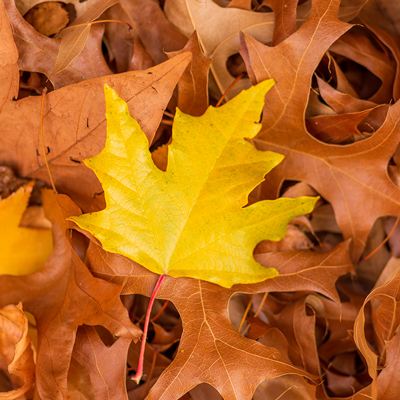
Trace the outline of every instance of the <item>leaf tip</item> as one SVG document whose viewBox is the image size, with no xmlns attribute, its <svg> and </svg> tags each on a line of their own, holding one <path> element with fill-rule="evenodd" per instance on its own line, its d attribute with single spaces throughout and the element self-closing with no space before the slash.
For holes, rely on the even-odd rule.
<svg viewBox="0 0 400 400">
<path fill-rule="evenodd" d="M 300 198 L 304 198 L 304 202 L 306 203 L 306 209 L 304 213 L 305 214 L 310 213 L 314 211 L 314 208 L 317 202 L 320 198 L 320 196 L 313 196 L 315 197 L 307 196 L 303 196 Z"/>
<path fill-rule="evenodd" d="M 268 91 L 274 86 L 276 82 L 273 78 L 269 78 L 259 83 L 255 86 L 258 90 L 258 93 L 260 93 L 260 95 L 265 96 Z"/>
<path fill-rule="evenodd" d="M 115 90 L 111 88 L 111 87 L 106 84 L 104 84 L 104 90 L 106 101 L 106 102 L 110 100 L 115 100 L 119 99 L 119 97 L 115 91 Z"/>
</svg>

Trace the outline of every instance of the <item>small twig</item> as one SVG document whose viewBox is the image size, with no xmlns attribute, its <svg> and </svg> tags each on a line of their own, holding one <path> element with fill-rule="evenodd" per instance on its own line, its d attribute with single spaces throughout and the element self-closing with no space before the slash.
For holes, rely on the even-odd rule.
<svg viewBox="0 0 400 400">
<path fill-rule="evenodd" d="M 257 317 L 261 310 L 265 302 L 268 295 L 268 292 L 266 292 L 263 297 L 260 304 L 253 317 Z M 245 329 L 242 334 L 244 337 L 247 334 L 250 328 L 250 323 Z"/>
<path fill-rule="evenodd" d="M 154 372 L 155 367 L 158 353 L 156 349 L 154 349 L 153 357 L 150 371 L 145 384 L 143 388 L 142 395 L 142 396 L 147 395 L 150 389 L 150 382 L 152 378 L 152 376 Z"/>
<path fill-rule="evenodd" d="M 243 316 L 241 322 L 237 331 L 238 331 L 239 334 L 249 311 L 253 300 L 254 295 L 250 295 L 250 299 L 247 306 Z"/>
<path fill-rule="evenodd" d="M 174 114 L 171 113 L 165 110 L 163 112 L 164 115 L 169 117 L 173 119 L 175 117 Z"/>
<path fill-rule="evenodd" d="M 266 292 L 263 297 L 259 306 L 256 311 L 254 315 L 254 317 L 257 317 L 259 313 L 260 313 L 263 306 L 265 302 L 268 295 L 268 292 Z"/>
<path fill-rule="evenodd" d="M 169 303 L 169 300 L 167 300 L 156 315 L 157 316 L 155 316 L 149 320 L 151 321 L 149 322 L 153 322 L 159 318 L 163 312 L 167 307 Z"/>
<path fill-rule="evenodd" d="M 151 317 L 150 322 L 153 322 L 160 317 L 163 311 L 165 310 L 169 303 L 169 300 L 167 300 L 156 315 L 152 319 Z M 133 317 L 133 318 L 138 324 L 143 322 L 144 321 L 143 317 L 141 318 L 134 316 Z"/>
<path fill-rule="evenodd" d="M 228 88 L 220 99 L 216 105 L 216 107 L 218 107 L 220 106 L 222 102 L 228 94 L 237 83 L 237 82 L 245 76 L 246 76 L 247 73 L 245 72 L 241 72 L 243 73 L 239 74 L 233 82 Z"/>
</svg>

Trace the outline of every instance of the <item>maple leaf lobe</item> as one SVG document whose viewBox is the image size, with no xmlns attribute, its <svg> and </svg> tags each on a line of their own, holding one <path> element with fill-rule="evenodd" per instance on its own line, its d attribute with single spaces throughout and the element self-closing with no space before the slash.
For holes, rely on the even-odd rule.
<svg viewBox="0 0 400 400">
<path fill-rule="evenodd" d="M 84 162 L 96 173 L 104 188 L 107 207 L 102 211 L 71 218 L 82 228 L 91 232 L 101 243 L 105 250 L 123 255 L 143 265 L 153 272 L 177 277 L 184 276 L 205 280 L 227 287 L 240 283 L 255 283 L 277 275 L 275 268 L 265 268 L 253 259 L 253 250 L 261 240 L 279 240 L 286 234 L 286 225 L 293 217 L 312 211 L 316 199 L 306 197 L 260 202 L 247 207 L 248 195 L 283 158 L 279 153 L 257 151 L 245 138 L 254 138 L 262 128 L 259 122 L 266 92 L 274 85 L 274 80 L 267 80 L 243 92 L 220 108 L 209 107 L 202 117 L 194 117 L 177 110 L 173 127 L 173 140 L 168 150 L 168 164 L 165 172 L 158 169 L 152 161 L 148 141 L 137 122 L 130 116 L 126 103 L 109 87 L 105 86 L 107 126 L 107 139 L 104 151 Z"/>
</svg>

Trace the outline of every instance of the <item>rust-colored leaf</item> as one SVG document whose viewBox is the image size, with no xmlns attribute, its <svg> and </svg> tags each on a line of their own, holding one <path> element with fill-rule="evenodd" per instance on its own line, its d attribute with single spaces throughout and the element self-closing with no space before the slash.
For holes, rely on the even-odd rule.
<svg viewBox="0 0 400 400">
<path fill-rule="evenodd" d="M 133 72 L 85 81 L 70 87 L 65 87 L 50 93 L 46 97 L 43 124 L 45 145 L 49 151 L 47 156 L 55 183 L 59 190 L 71 194 L 78 193 L 80 198 L 92 199 L 102 190 L 93 173 L 82 164 L 82 160 L 100 152 L 104 144 L 106 133 L 103 88 L 105 83 L 115 88 L 120 95 L 127 100 L 130 112 L 138 121 L 151 142 L 173 91 L 181 75 L 190 61 L 192 54 L 186 53 L 175 57 L 163 64 L 146 71 Z M 10 67 L 7 75 L 2 68 L 1 93 L 7 93 L 3 100 L 0 118 L 2 133 L 0 140 L 0 163 L 14 166 L 19 175 L 41 179 L 50 183 L 43 156 L 39 133 L 41 98 L 30 97 L 19 102 L 11 101 L 17 95 L 14 91 L 18 80 L 16 63 L 11 69 L 12 62 L 16 62 L 16 48 L 10 39 L 0 43 L 5 60 L 9 59 Z M 3 11 L 2 18 L 5 22 L 2 26 L 2 32 L 7 30 L 7 17 Z M 11 120 L 8 115 L 14 115 Z"/>
<path fill-rule="evenodd" d="M 128 349 L 131 342 L 131 338 L 122 337 L 117 340 L 111 347 L 107 347 L 100 338 L 94 327 L 84 325 L 78 328 L 75 345 L 72 355 L 75 359 L 85 366 L 89 373 L 94 390 L 96 399 L 104 399 L 127 400 L 125 380 L 126 374 L 126 362 Z M 120 382 L 117 386 L 114 382 Z"/>
<path fill-rule="evenodd" d="M 66 29 L 62 30 L 59 35 L 61 38 L 61 43 L 53 69 L 49 77 L 50 79 L 58 74 L 66 68 L 84 48 L 91 28 L 91 22 L 96 19 L 108 8 L 115 4 L 119 0 L 100 0 L 91 6 L 75 19 L 73 23 Z"/>
<path fill-rule="evenodd" d="M 264 380 L 290 373 L 307 376 L 311 375 L 289 364 L 276 348 L 267 347 L 246 338 L 236 332 L 229 321 L 228 310 L 228 303 L 234 292 L 249 293 L 256 293 L 268 291 L 288 291 L 302 289 L 316 290 L 333 298 L 338 299 L 334 285 L 328 285 L 329 281 L 334 282 L 338 276 L 350 270 L 352 266 L 346 255 L 347 243 L 326 254 L 314 254 L 308 251 L 298 251 L 275 254 L 271 253 L 256 256 L 257 261 L 266 266 L 274 266 L 281 273 L 275 278 L 254 285 L 237 285 L 230 289 L 225 289 L 209 283 L 186 278 L 175 278 L 166 277 L 157 297 L 172 301 L 177 308 L 182 318 L 183 331 L 176 357 L 157 382 L 149 395 L 149 399 L 157 399 L 165 395 L 178 398 L 197 384 L 206 382 L 217 388 L 223 397 L 229 399 L 250 399 L 258 384 Z M 91 243 L 88 250 L 88 260 L 93 271 L 96 275 L 112 282 L 125 283 L 123 293 L 139 293 L 149 296 L 158 276 L 124 257 L 103 251 L 99 245 Z M 241 378 L 243 363 L 246 363 L 246 379 Z M 213 374 L 209 373 L 209 365 L 213 365 Z M 203 354 L 210 354 L 205 360 Z"/>
<path fill-rule="evenodd" d="M 169 57 L 184 53 L 186 51 L 192 52 L 193 56 L 192 60 L 182 76 L 178 84 L 179 95 L 178 100 L 178 106 L 180 110 L 187 114 L 198 116 L 203 115 L 208 106 L 208 80 L 209 70 L 211 63 L 211 59 L 203 54 L 199 44 L 196 32 L 194 32 L 185 47 L 181 51 L 167 53 Z"/>
<path fill-rule="evenodd" d="M 35 366 L 36 352 L 28 332 L 28 320 L 23 312 L 21 302 L 17 306 L 11 305 L 6 306 L 0 309 L 0 371 L 7 376 L 11 383 L 13 390 L 6 392 L 0 394 L 0 400 L 22 400 L 29 399 L 32 394 L 35 381 Z"/>
<path fill-rule="evenodd" d="M 21 220 L 16 212 L 3 213 L 14 227 L 0 226 L 0 256 L 7 273 L 16 271 L 4 255 L 21 256 L 29 249 L 23 231 L 46 228 L 54 237 L 54 249 L 43 269 L 23 276 L 0 275 L 0 383 L 0 399 L 42 400 L 142 399 L 151 400 L 328 400 L 398 400 L 400 389 L 399 373 L 400 201 L 400 33 L 399 2 L 394 0 L 119 0 L 71 0 L 50 4 L 44 0 L 5 0 L 0 3 L 0 183 L 1 205 L 22 186 L 35 179 L 28 209 Z M 107 83 L 121 96 L 147 137 L 152 159 L 159 169 L 166 171 L 168 149 L 174 146 L 170 123 L 178 108 L 198 119 L 210 104 L 214 106 L 239 74 L 240 79 L 228 93 L 228 99 L 244 88 L 272 77 L 276 83 L 265 99 L 260 134 L 252 140 L 259 150 L 271 150 L 285 156 L 283 163 L 267 175 L 265 181 L 250 193 L 246 207 L 279 197 L 320 196 L 313 213 L 291 221 L 286 236 L 278 242 L 262 241 L 251 254 L 261 267 L 276 268 L 280 276 L 255 284 L 237 284 L 228 289 L 186 277 L 166 277 L 155 300 L 145 348 L 143 378 L 138 384 L 130 378 L 136 375 L 146 310 L 157 276 L 120 256 L 105 253 L 91 234 L 83 235 L 67 218 L 83 211 L 90 214 L 105 208 L 104 194 L 94 175 L 81 161 L 101 152 L 106 138 L 103 87 Z M 203 161 L 207 143 L 187 132 L 191 160 Z M 36 190 L 50 184 L 43 152 L 47 155 L 58 193 Z M 48 88 L 44 103 L 44 151 L 40 139 L 42 90 Z M 223 196 L 227 184 L 217 181 L 214 196 Z M 119 23 L 92 24 L 97 19 L 126 21 L 132 28 Z M 69 21 L 72 27 L 64 30 L 62 39 L 53 36 Z M 187 190 L 193 192 L 193 176 L 187 175 Z M 203 217 L 192 240 L 199 240 Z M 35 213 L 44 209 L 52 223 Z M 163 219 L 170 205 L 158 209 Z M 9 245 L 11 236 L 17 237 L 17 247 Z M 35 13 L 47 9 L 51 10 L 44 18 Z M 217 129 L 212 140 L 222 135 Z M 207 260 L 199 256 L 199 266 Z M 124 217 L 120 225 L 130 224 Z"/>
<path fill-rule="evenodd" d="M 65 217 L 80 211 L 67 196 L 55 196 L 52 191 L 44 191 L 43 200 L 47 218 L 52 222 L 54 249 L 42 270 L 22 277 L 0 276 L 0 306 L 23 301 L 24 308 L 36 317 L 38 332 L 38 351 L 36 372 L 37 376 L 35 391 L 41 397 L 52 397 L 58 399 L 65 397 L 66 384 L 68 369 L 77 330 L 79 325 L 103 325 L 115 335 L 137 340 L 141 333 L 130 321 L 119 297 L 121 286 L 109 283 L 93 277 L 73 249 Z"/>
<path fill-rule="evenodd" d="M 13 0 L 5 0 L 4 3 L 12 26 L 15 43 L 19 53 L 18 64 L 19 68 L 24 71 L 29 71 L 40 72 L 49 77 L 54 68 L 55 63 L 60 47 L 60 39 L 54 39 L 46 37 L 37 32 L 28 22 L 23 19 L 16 8 Z M 108 67 L 101 52 L 101 40 L 104 32 L 104 28 L 100 26 L 94 26 L 89 36 L 88 44 L 83 52 L 76 58 L 71 63 L 69 67 L 65 69 L 63 74 L 54 76 L 50 79 L 54 86 L 58 88 L 92 78 L 111 74 L 111 70 Z"/>
<path fill-rule="evenodd" d="M 397 127 L 400 113 L 400 104 L 397 103 L 390 108 L 385 122 L 373 136 L 363 141 L 349 145 L 344 148 L 324 144 L 314 139 L 298 121 L 303 121 L 308 95 L 307 88 L 310 84 L 312 74 L 324 52 L 340 34 L 345 33 L 349 26 L 335 19 L 338 2 L 314 2 L 310 17 L 298 31 L 273 49 L 263 45 L 248 36 L 244 36 L 243 53 L 247 60 L 248 68 L 256 81 L 265 79 L 270 75 L 276 77 L 277 83 L 270 93 L 268 100 L 272 106 L 264 109 L 263 128 L 255 142 L 260 149 L 280 152 L 288 157 L 273 171 L 266 184 L 271 194 L 271 186 L 277 191 L 283 179 L 293 179 L 307 182 L 332 204 L 339 225 L 345 238 L 354 238 L 352 253 L 355 260 L 360 256 L 370 229 L 377 218 L 384 215 L 400 215 L 400 189 L 393 184 L 386 173 L 389 161 L 397 146 L 399 131 Z M 366 211 L 359 214 L 359 204 L 352 199 L 359 196 L 370 199 Z M 287 68 L 277 67 L 279 59 Z M 290 58 L 285 57 L 288 52 L 292 54 Z M 322 184 L 330 181 L 330 185 Z"/>
</svg>

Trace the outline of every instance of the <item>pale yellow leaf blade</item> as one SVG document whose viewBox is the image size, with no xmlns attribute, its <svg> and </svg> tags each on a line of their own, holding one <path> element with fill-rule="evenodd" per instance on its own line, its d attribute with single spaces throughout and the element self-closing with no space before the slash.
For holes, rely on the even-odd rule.
<svg viewBox="0 0 400 400">
<path fill-rule="evenodd" d="M 36 229 L 19 226 L 20 221 L 27 206 L 34 182 L 32 182 L 24 186 L 4 200 L 0 201 L 0 246 L 1 250 L 0 265 L 0 275 L 6 274 L 13 275 L 23 275 L 35 272 L 44 266 L 45 262 L 52 251 L 52 239 L 51 230 L 47 229 Z"/>
</svg>

